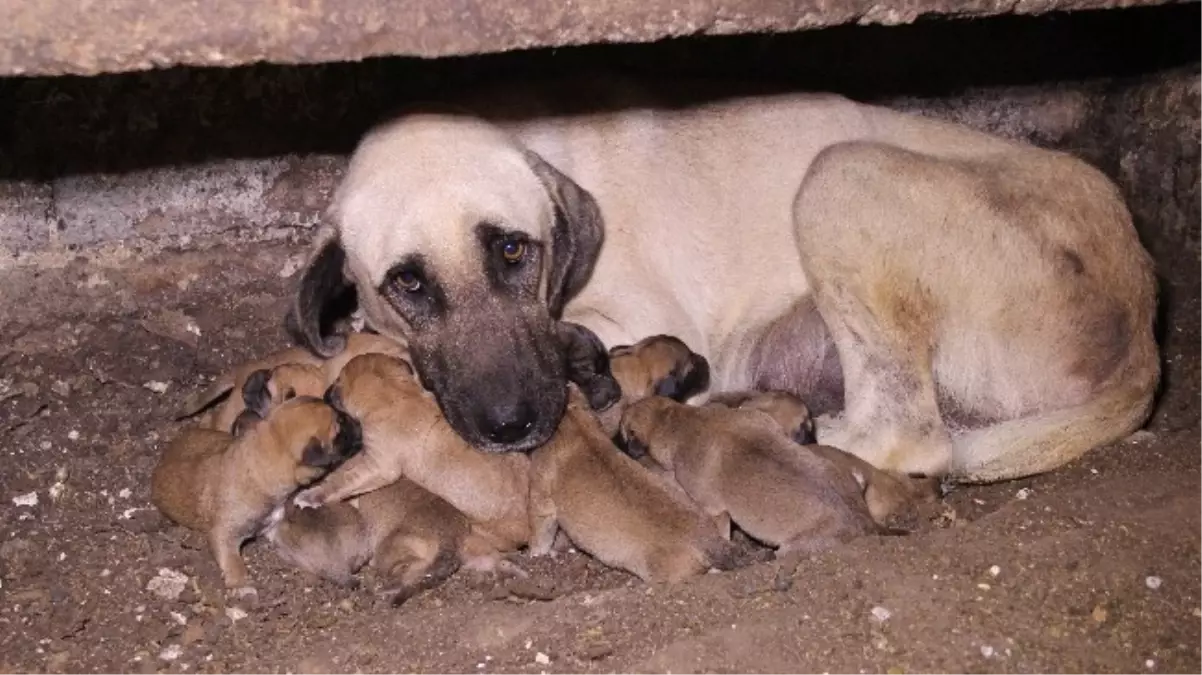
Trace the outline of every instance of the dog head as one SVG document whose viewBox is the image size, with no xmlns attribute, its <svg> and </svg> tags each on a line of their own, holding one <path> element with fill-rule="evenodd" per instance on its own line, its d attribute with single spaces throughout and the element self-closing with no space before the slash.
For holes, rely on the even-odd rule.
<svg viewBox="0 0 1202 675">
<path fill-rule="evenodd" d="M 793 394 L 783 391 L 747 392 L 725 393 L 712 398 L 707 405 L 763 412 L 791 439 L 802 446 L 816 443 L 814 422 L 808 408 L 802 400 Z"/>
<path fill-rule="evenodd" d="M 684 342 L 674 336 L 659 335 L 646 338 L 633 345 L 618 346 L 610 350 L 610 369 L 624 396 L 634 400 L 650 396 L 661 396 L 682 402 L 704 391 L 709 386 L 710 372 L 708 361 L 701 355 L 691 351 Z"/>
<path fill-rule="evenodd" d="M 672 444 L 655 442 L 655 435 L 662 427 L 673 424 L 671 418 L 678 407 L 684 405 L 669 398 L 658 396 L 651 396 L 635 403 L 628 407 L 623 414 L 615 441 L 620 448 L 633 459 L 641 460 L 648 456 L 667 470 L 672 468 Z"/>
<path fill-rule="evenodd" d="M 271 410 L 256 429 L 257 439 L 279 461 L 292 465 L 296 484 L 302 486 L 310 484 L 359 451 L 362 446 L 362 431 L 357 421 L 348 415 L 333 408 L 317 398 L 303 396 L 290 399 Z"/>
<path fill-rule="evenodd" d="M 327 404 L 339 412 L 361 419 L 383 409 L 387 412 L 406 406 L 412 397 L 419 397 L 424 395 L 412 369 L 404 360 L 386 354 L 370 353 L 352 358 L 342 370 L 337 379 L 325 392 L 324 399 Z"/>
<path fill-rule="evenodd" d="M 320 368 L 307 364 L 283 364 L 273 368 L 256 370 L 249 375 L 243 385 L 241 394 L 246 410 L 251 411 L 260 418 L 266 417 L 271 409 L 297 396 L 320 397 L 325 389 L 325 376 Z"/>
<path fill-rule="evenodd" d="M 370 133 L 357 149 L 330 211 L 338 230 L 322 241 L 304 273 L 288 323 L 296 339 L 324 356 L 342 348 L 337 311 L 352 293 L 373 329 L 407 344 L 422 382 L 435 396 L 446 419 L 464 439 L 484 451 L 525 451 L 544 443 L 554 431 L 565 409 L 567 376 L 555 324 L 567 302 L 588 280 L 602 243 L 603 229 L 599 208 L 589 193 L 496 127 L 471 118 L 417 113 Z"/>
</svg>

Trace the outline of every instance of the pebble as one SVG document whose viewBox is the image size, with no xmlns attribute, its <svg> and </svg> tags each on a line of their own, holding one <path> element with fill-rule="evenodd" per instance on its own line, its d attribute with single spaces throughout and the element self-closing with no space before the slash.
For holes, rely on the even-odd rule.
<svg viewBox="0 0 1202 675">
<path fill-rule="evenodd" d="M 248 615 L 246 611 L 236 606 L 232 606 L 225 609 L 225 614 L 230 621 L 235 623 L 240 620 L 245 619 Z"/>
<path fill-rule="evenodd" d="M 80 434 L 78 430 L 72 430 L 67 435 L 68 439 L 72 441 L 76 441 L 80 439 Z"/>
<path fill-rule="evenodd" d="M 176 600 L 184 590 L 188 581 L 188 576 L 180 572 L 165 567 L 159 569 L 157 575 L 148 582 L 146 589 L 147 590 L 164 599 L 171 600 Z"/>
<path fill-rule="evenodd" d="M 1153 669 L 1154 668 L 1156 664 L 1154 660 L 1152 659 L 1147 659 L 1145 662 L 1145 667 L 1149 669 Z"/>
<path fill-rule="evenodd" d="M 122 499 L 127 499 L 133 494 L 129 488 L 122 488 L 118 493 L 118 497 Z"/>
<path fill-rule="evenodd" d="M 37 492 L 33 491 L 26 494 L 16 496 L 12 498 L 13 504 L 17 506 L 26 506 L 30 507 L 37 506 L 39 502 Z"/>
<path fill-rule="evenodd" d="M 550 665 L 550 657 L 546 654 L 540 651 L 536 653 L 534 660 L 537 664 L 542 665 Z"/>
<path fill-rule="evenodd" d="M 1097 605 L 1092 611 L 1091 615 L 1094 621 L 1100 623 L 1104 623 L 1108 617 L 1108 611 L 1101 605 Z"/>
<path fill-rule="evenodd" d="M 871 610 L 871 614 L 875 620 L 882 623 L 888 620 L 892 615 L 892 611 L 880 606 L 874 606 Z"/>
<path fill-rule="evenodd" d="M 994 653 L 994 648 L 988 645 L 982 645 L 980 648 L 981 655 L 985 658 L 991 658 Z"/>
<path fill-rule="evenodd" d="M 1000 576 L 1001 569 L 999 565 L 994 565 L 989 568 L 989 574 L 994 577 Z"/>
<path fill-rule="evenodd" d="M 183 651 L 182 647 L 177 644 L 170 644 L 159 653 L 159 659 L 166 661 L 173 661 L 177 659 L 182 655 Z"/>
<path fill-rule="evenodd" d="M 172 610 L 169 614 L 172 620 L 182 626 L 187 624 L 187 618 L 181 613 Z"/>
<path fill-rule="evenodd" d="M 1024 500 L 1028 499 L 1031 495 L 1033 491 L 1029 488 L 1024 487 L 1020 489 L 1016 492 L 1016 498 L 1019 500 Z"/>
<path fill-rule="evenodd" d="M 143 384 L 143 387 L 159 394 L 164 394 L 168 389 L 168 383 L 160 381 L 148 381 Z"/>
<path fill-rule="evenodd" d="M 1146 587 L 1152 590 L 1157 590 L 1162 584 L 1162 579 L 1157 576 L 1148 576 L 1145 580 Z"/>
</svg>

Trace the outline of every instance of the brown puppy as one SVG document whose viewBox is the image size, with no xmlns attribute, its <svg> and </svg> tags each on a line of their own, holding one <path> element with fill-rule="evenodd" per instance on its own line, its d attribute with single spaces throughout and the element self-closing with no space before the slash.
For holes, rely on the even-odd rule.
<svg viewBox="0 0 1202 675">
<path fill-rule="evenodd" d="M 694 352 L 680 339 L 666 335 L 656 335 L 641 340 L 633 345 L 615 346 L 609 353 L 609 369 L 621 390 L 621 396 L 617 404 L 598 413 L 602 427 L 611 438 L 617 432 L 623 411 L 635 402 L 652 395 L 664 396 L 679 401 L 684 401 L 704 391 L 709 385 L 709 363 L 703 356 Z"/>
<path fill-rule="evenodd" d="M 354 576 L 370 559 L 372 548 L 367 525 L 357 509 L 348 503 L 333 503 L 319 509 L 303 509 L 288 501 L 282 520 L 263 534 L 273 545 L 277 553 L 287 562 L 318 577 L 328 580 L 340 586 L 353 587 L 358 584 Z"/>
<path fill-rule="evenodd" d="M 512 550 L 528 542 L 527 502 L 529 457 L 517 453 L 484 454 L 463 441 L 444 419 L 434 399 L 421 388 L 407 362 L 382 354 L 365 354 L 352 359 L 326 394 L 330 404 L 356 418 L 363 427 L 364 451 L 316 485 L 296 496 L 297 505 L 315 507 L 371 492 L 405 477 L 446 500 L 483 530 L 494 536 L 497 549 Z"/>
<path fill-rule="evenodd" d="M 577 546 L 606 564 L 632 572 L 647 582 L 676 582 L 715 567 L 726 569 L 733 566 L 733 546 L 721 536 L 713 520 L 707 517 L 688 498 L 673 490 L 664 480 L 621 453 L 603 431 L 583 397 L 574 387 L 569 397 L 568 409 L 551 441 L 532 452 L 530 492 L 531 555 L 549 554 L 560 527 Z"/>
<path fill-rule="evenodd" d="M 819 550 L 861 535 L 881 532 L 864 502 L 862 489 L 851 473 L 791 442 L 763 412 L 718 406 L 692 407 L 663 397 L 652 397 L 630 406 L 623 418 L 619 434 L 629 453 L 636 458 L 646 453 L 672 474 L 684 490 L 711 516 L 725 514 L 751 537 L 778 548 L 778 553 Z"/>
<path fill-rule="evenodd" d="M 207 410 L 197 424 L 202 428 L 231 431 L 234 423 L 245 408 L 244 401 L 235 393 L 244 390 L 246 383 L 260 371 L 271 371 L 285 365 L 310 367 L 320 369 L 322 384 L 316 388 L 306 385 L 317 380 L 310 379 L 313 371 L 295 371 L 297 379 L 292 385 L 297 395 L 312 395 L 320 397 L 325 388 L 333 381 L 346 363 L 355 356 L 366 353 L 383 353 L 406 359 L 409 352 L 397 342 L 373 333 L 351 333 L 347 338 L 345 348 L 333 357 L 324 360 L 301 348 L 286 349 L 256 361 L 244 364 L 221 376 L 206 389 L 189 397 L 177 415 L 177 419 L 187 418 Z M 222 399 L 226 399 L 215 408 L 208 409 Z"/>
<path fill-rule="evenodd" d="M 349 502 L 332 503 L 316 509 L 303 509 L 289 503 L 283 520 L 267 534 L 281 556 L 301 569 L 341 585 L 355 585 L 354 575 L 370 560 L 381 581 L 379 593 L 396 606 L 422 591 L 437 586 L 463 566 L 479 571 L 512 570 L 484 535 L 474 532 L 468 518 L 446 501 L 411 481 L 402 479 Z"/>
<path fill-rule="evenodd" d="M 298 396 L 282 404 L 265 419 L 247 429 L 243 436 L 236 438 L 225 432 L 203 429 L 187 429 L 168 446 L 152 474 L 152 501 L 170 520 L 205 533 L 228 588 L 240 588 L 248 585 L 248 573 L 239 551 L 241 543 L 261 533 L 283 515 L 283 504 L 298 488 L 311 484 L 359 448 L 358 423 L 316 399 Z"/>
<path fill-rule="evenodd" d="M 712 398 L 708 405 L 725 405 L 736 408 L 760 411 L 768 415 L 782 431 L 805 449 L 850 472 L 862 487 L 865 501 L 873 518 L 878 524 L 886 525 L 891 516 L 920 502 L 936 501 L 940 493 L 940 482 L 938 478 L 916 477 L 878 469 L 866 461 L 836 448 L 815 443 L 813 435 L 813 422 L 806 406 L 798 397 L 786 392 L 774 391 L 770 392 L 746 392 L 727 394 Z"/>
</svg>

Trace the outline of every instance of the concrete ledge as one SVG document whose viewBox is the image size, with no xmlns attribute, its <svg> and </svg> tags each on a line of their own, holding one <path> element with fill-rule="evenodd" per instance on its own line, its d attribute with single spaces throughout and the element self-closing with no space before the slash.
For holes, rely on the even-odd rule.
<svg viewBox="0 0 1202 675">
<path fill-rule="evenodd" d="M 922 17 L 973 17 L 1167 4 L 1170 0 L 779 0 L 393 0 L 159 0 L 108 0 L 104 3 L 76 0 L 4 0 L 0 5 L 0 75 L 89 75 L 178 66 L 230 66 L 260 62 L 292 64 L 358 60 L 385 55 L 432 57 L 500 52 L 527 48 L 620 42 L 647 42 L 675 36 L 785 32 L 851 23 L 893 25 L 913 22 Z"/>
</svg>

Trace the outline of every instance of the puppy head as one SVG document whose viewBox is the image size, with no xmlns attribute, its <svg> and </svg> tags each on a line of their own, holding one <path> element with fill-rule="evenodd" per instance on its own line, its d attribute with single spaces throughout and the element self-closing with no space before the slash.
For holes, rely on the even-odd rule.
<svg viewBox="0 0 1202 675">
<path fill-rule="evenodd" d="M 261 418 L 266 417 L 271 409 L 297 396 L 320 397 L 325 389 L 325 376 L 318 367 L 307 364 L 283 364 L 271 369 L 262 369 L 252 372 L 247 378 L 242 387 L 241 394 L 246 409 Z"/>
<path fill-rule="evenodd" d="M 674 336 L 658 335 L 643 339 L 634 345 L 616 347 L 610 350 L 610 368 L 621 389 L 623 395 L 635 400 L 650 396 L 661 396 L 682 402 L 706 390 L 709 385 L 710 373 L 708 361 L 702 356 L 690 350 L 684 342 Z"/>
<path fill-rule="evenodd" d="M 337 411 L 359 418 L 390 409 L 403 409 L 412 398 L 424 395 L 412 369 L 404 360 L 388 355 L 374 352 L 354 357 L 344 366 L 336 380 L 324 393 L 324 401 Z"/>
<path fill-rule="evenodd" d="M 286 401 L 271 411 L 260 425 L 257 433 L 270 433 L 274 442 L 269 445 L 276 453 L 283 453 L 294 468 L 295 483 L 302 486 L 314 481 L 360 450 L 362 446 L 362 432 L 358 422 L 348 415 L 334 409 L 319 399 L 308 397 L 297 397 Z"/>
<path fill-rule="evenodd" d="M 340 349 L 345 337 L 334 332 L 330 311 L 351 288 L 371 327 L 408 345 L 423 385 L 433 393 L 448 422 L 465 440 L 485 451 L 526 451 L 548 440 L 564 412 L 566 375 L 555 324 L 566 303 L 587 282 L 602 244 L 603 230 L 600 211 L 592 197 L 542 158 L 524 148 L 498 128 L 476 119 L 451 115 L 411 114 L 368 135 L 357 149 L 330 211 L 338 232 L 324 239 L 302 278 L 290 321 L 295 337 L 322 355 Z"/>
<path fill-rule="evenodd" d="M 655 442 L 655 436 L 660 428 L 672 424 L 671 418 L 675 409 L 684 404 L 665 397 L 651 396 L 634 403 L 625 410 L 619 426 L 616 442 L 628 456 L 639 461 L 648 455 L 666 469 L 672 469 L 672 445 Z"/>
<path fill-rule="evenodd" d="M 792 439 L 799 444 L 806 445 L 815 443 L 814 425 L 809 410 L 801 399 L 787 392 L 775 391 L 760 393 L 749 397 L 739 403 L 738 408 L 756 410 L 766 414 Z"/>
</svg>

